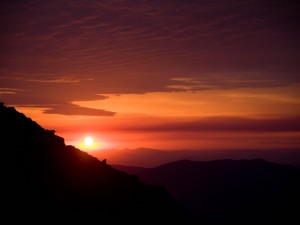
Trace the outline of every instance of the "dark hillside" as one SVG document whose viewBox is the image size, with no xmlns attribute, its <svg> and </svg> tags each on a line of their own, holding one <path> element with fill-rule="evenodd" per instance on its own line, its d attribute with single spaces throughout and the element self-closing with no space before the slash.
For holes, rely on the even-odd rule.
<svg viewBox="0 0 300 225">
<path fill-rule="evenodd" d="M 0 105 L 1 143 L 2 163 L 3 167 L 1 184 L 4 188 L 2 202 L 5 207 L 2 215 L 14 215 L 10 218 L 34 218 L 38 216 L 44 218 L 58 218 L 62 217 L 75 221 L 79 219 L 90 220 L 102 220 L 126 219 L 133 220 L 139 217 L 157 219 L 157 218 L 174 219 L 185 218 L 184 208 L 174 200 L 162 186 L 147 185 L 139 181 L 138 177 L 119 171 L 72 146 L 65 146 L 63 138 L 55 135 L 54 131 L 46 130 L 33 121 L 11 107 L 6 107 L 2 104 Z"/>
</svg>

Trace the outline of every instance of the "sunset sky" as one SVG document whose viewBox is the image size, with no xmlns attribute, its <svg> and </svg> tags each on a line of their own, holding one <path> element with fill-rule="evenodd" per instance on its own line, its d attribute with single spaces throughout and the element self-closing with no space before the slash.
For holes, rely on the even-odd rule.
<svg viewBox="0 0 300 225">
<path fill-rule="evenodd" d="M 299 22 L 300 2 L 296 0 L 223 0 L 176 1 L 136 0 L 110 0 L 106 1 L 88 0 L 31 0 L 17 1 L 5 0 L 0 2 L 0 48 L 0 101 L 14 107 L 46 128 L 55 130 L 57 135 L 64 137 L 66 143 L 82 148 L 81 144 L 85 136 L 93 136 L 98 149 L 114 149 L 143 147 L 161 149 L 233 149 L 300 148 L 300 41 Z"/>
</svg>

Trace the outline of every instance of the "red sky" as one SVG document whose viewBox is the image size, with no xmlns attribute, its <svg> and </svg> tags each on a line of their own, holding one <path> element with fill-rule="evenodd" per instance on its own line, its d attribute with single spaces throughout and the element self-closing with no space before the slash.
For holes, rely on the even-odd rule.
<svg viewBox="0 0 300 225">
<path fill-rule="evenodd" d="M 86 1 L 57 0 L 49 1 L 29 0 L 27 1 L 1 1 L 0 6 L 1 51 L 0 56 L 0 100 L 7 105 L 15 106 L 19 110 L 48 129 L 55 129 L 57 134 L 65 138 L 67 144 L 72 144 L 78 147 L 86 135 L 93 136 L 100 148 L 132 148 L 145 147 L 161 149 L 260 148 L 300 148 L 300 64 L 298 11 L 300 11 L 299 1 L 259 0 L 239 1 L 235 0 L 219 1 L 132 1 L 119 0 L 101 1 L 92 0 Z"/>
</svg>

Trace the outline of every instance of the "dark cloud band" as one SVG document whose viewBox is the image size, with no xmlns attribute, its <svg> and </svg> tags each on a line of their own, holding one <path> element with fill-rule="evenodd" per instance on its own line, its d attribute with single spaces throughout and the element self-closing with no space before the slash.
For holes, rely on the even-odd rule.
<svg viewBox="0 0 300 225">
<path fill-rule="evenodd" d="M 254 119 L 234 117 L 217 117 L 205 118 L 200 120 L 196 120 L 191 122 L 182 122 L 164 123 L 152 125 L 134 125 L 123 129 L 127 130 L 145 132 L 300 132 L 300 116 L 295 117 L 274 118 L 266 119 Z"/>
</svg>

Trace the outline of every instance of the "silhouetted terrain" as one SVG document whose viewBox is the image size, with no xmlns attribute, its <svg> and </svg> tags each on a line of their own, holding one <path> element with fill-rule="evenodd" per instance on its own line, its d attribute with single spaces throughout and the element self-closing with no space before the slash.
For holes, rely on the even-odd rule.
<svg viewBox="0 0 300 225">
<path fill-rule="evenodd" d="M 127 219 L 131 221 L 140 218 L 148 220 L 161 218 L 178 220 L 186 216 L 184 208 L 172 198 L 162 186 L 147 185 L 139 181 L 138 177 L 119 171 L 72 146 L 65 146 L 63 138 L 54 135 L 54 131 L 46 130 L 33 121 L 11 107 L 5 107 L 1 102 L 0 106 L 1 142 L 1 164 L 3 164 L 1 185 L 3 189 L 1 198 L 2 210 L 1 215 L 9 216 L 10 222 L 16 219 L 21 219 L 24 223 L 25 219 L 42 218 L 41 225 L 44 220 L 65 218 L 69 221 L 76 221 L 80 219 L 84 221 L 110 221 Z"/>
<path fill-rule="evenodd" d="M 133 174 L 137 174 L 141 179 L 147 183 L 164 185 L 175 198 L 184 203 L 194 217 L 202 224 L 275 224 L 276 221 L 280 224 L 299 224 L 300 180 L 300 172 L 298 168 L 271 163 L 260 159 L 253 160 L 226 160 L 204 161 L 195 161 L 183 160 L 170 163 L 149 169 L 135 167 L 117 166 L 116 167 Z"/>
<path fill-rule="evenodd" d="M 224 159 L 253 159 L 260 158 L 264 160 L 281 164 L 291 165 L 300 168 L 300 149 L 235 149 L 231 150 L 227 149 L 213 150 L 167 150 L 161 150 L 145 148 L 140 148 L 136 149 L 127 149 L 115 150 L 113 149 L 96 151 L 90 153 L 94 156 L 100 159 L 106 158 L 110 164 L 126 165 L 133 166 L 138 166 L 151 168 L 167 163 L 184 159 L 187 159 L 201 161 L 206 161 Z"/>
</svg>

